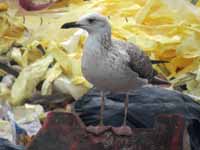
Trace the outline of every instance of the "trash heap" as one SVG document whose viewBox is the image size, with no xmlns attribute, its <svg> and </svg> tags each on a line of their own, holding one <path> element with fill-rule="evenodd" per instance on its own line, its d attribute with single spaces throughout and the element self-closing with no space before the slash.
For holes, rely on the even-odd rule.
<svg viewBox="0 0 200 150">
<path fill-rule="evenodd" d="M 26 102 L 30 100 L 34 101 L 34 97 L 47 97 L 56 94 L 61 93 L 71 98 L 65 100 L 66 103 L 69 99 L 77 100 L 93 86 L 85 80 L 81 72 L 81 59 L 84 42 L 87 36 L 86 32 L 82 30 L 61 30 L 60 28 L 63 23 L 76 20 L 84 14 L 92 12 L 98 12 L 108 17 L 112 26 L 112 35 L 116 38 L 134 43 L 143 49 L 152 59 L 165 60 L 169 62 L 155 66 L 156 71 L 169 80 L 172 84 L 172 88 L 176 89 L 193 96 L 198 101 L 200 98 L 200 36 L 200 1 L 178 0 L 128 0 L 124 1 L 118 0 L 93 0 L 89 1 L 79 0 L 61 0 L 57 1 L 43 0 L 6 0 L 0 2 L 0 101 L 1 105 L 0 110 L 5 113 L 0 122 L 0 126 L 4 126 L 9 131 L 6 131 L 8 139 L 13 139 L 9 136 L 12 132 L 12 126 L 10 122 L 12 119 L 25 128 L 24 122 L 31 122 L 20 114 L 21 110 L 23 115 L 30 109 L 31 120 L 35 122 L 38 129 L 40 128 L 39 120 L 44 117 L 45 109 L 39 105 L 27 105 Z M 4 107 L 10 108 L 10 104 L 13 108 L 14 115 L 9 116 Z M 7 121 L 3 120 L 7 116 Z"/>
</svg>

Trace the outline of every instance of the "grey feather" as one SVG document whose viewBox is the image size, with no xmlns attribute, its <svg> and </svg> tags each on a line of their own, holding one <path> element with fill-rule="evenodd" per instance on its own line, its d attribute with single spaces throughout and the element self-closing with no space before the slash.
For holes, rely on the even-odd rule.
<svg viewBox="0 0 200 150">
<path fill-rule="evenodd" d="M 152 79 L 154 75 L 154 71 L 152 66 L 151 61 L 148 56 L 145 55 L 144 52 L 139 49 L 136 45 L 129 43 L 129 47 L 127 51 L 128 55 L 129 53 L 130 61 L 128 63 L 130 67 L 133 71 L 138 73 L 139 77 L 144 78 L 150 80 Z"/>
</svg>

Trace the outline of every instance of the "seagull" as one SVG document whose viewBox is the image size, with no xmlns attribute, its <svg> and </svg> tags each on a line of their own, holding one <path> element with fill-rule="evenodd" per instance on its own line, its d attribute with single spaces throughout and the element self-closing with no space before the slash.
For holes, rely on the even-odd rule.
<svg viewBox="0 0 200 150">
<path fill-rule="evenodd" d="M 132 130 L 126 125 L 128 106 L 128 97 L 130 90 L 133 90 L 150 83 L 163 84 L 168 84 L 167 80 L 163 80 L 156 77 L 156 73 L 151 64 L 164 63 L 166 61 L 152 60 L 137 46 L 132 43 L 115 39 L 112 38 L 111 31 L 111 26 L 107 18 L 101 14 L 95 13 L 86 15 L 82 16 L 78 21 L 65 23 L 61 27 L 61 29 L 76 28 L 80 28 L 86 30 L 88 33 L 88 37 L 84 45 L 81 67 L 84 77 L 91 83 L 96 87 L 101 90 L 101 100 L 100 121 L 100 125 L 95 127 L 89 127 L 87 131 L 97 134 L 101 133 L 108 129 L 108 128 L 103 125 L 104 101 L 105 92 L 125 92 L 126 94 L 124 105 L 125 104 L 123 125 L 117 128 L 113 128 L 114 133 L 118 135 L 132 135 Z"/>
</svg>

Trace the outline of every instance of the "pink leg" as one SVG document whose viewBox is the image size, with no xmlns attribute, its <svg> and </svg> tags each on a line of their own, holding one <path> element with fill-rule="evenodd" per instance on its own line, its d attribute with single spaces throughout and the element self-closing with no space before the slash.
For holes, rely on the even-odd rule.
<svg viewBox="0 0 200 150">
<path fill-rule="evenodd" d="M 104 126 L 104 121 L 103 123 L 104 119 L 104 113 L 105 105 L 105 101 L 104 92 L 101 92 L 101 102 L 100 115 L 100 126 Z"/>
<path fill-rule="evenodd" d="M 129 99 L 128 94 L 127 92 L 126 97 L 124 103 L 124 116 L 123 125 L 120 127 L 115 128 L 113 127 L 112 129 L 115 134 L 118 135 L 131 136 L 132 135 L 132 131 L 130 127 L 126 125 L 127 118 L 128 108 L 128 103 Z"/>
<path fill-rule="evenodd" d="M 102 134 L 103 133 L 111 128 L 110 126 L 104 126 L 104 121 L 103 123 L 104 118 L 103 114 L 104 116 L 104 109 L 105 103 L 104 92 L 101 92 L 101 101 L 100 116 L 100 124 L 97 126 L 91 126 L 87 127 L 87 131 L 96 135 Z"/>
</svg>

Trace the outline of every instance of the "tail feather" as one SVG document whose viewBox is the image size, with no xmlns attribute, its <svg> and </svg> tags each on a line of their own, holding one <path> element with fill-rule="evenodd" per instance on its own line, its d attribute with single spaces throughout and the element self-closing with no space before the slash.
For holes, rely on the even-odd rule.
<svg viewBox="0 0 200 150">
<path fill-rule="evenodd" d="M 151 60 L 151 63 L 154 64 L 169 63 L 169 61 L 157 60 Z"/>
</svg>

